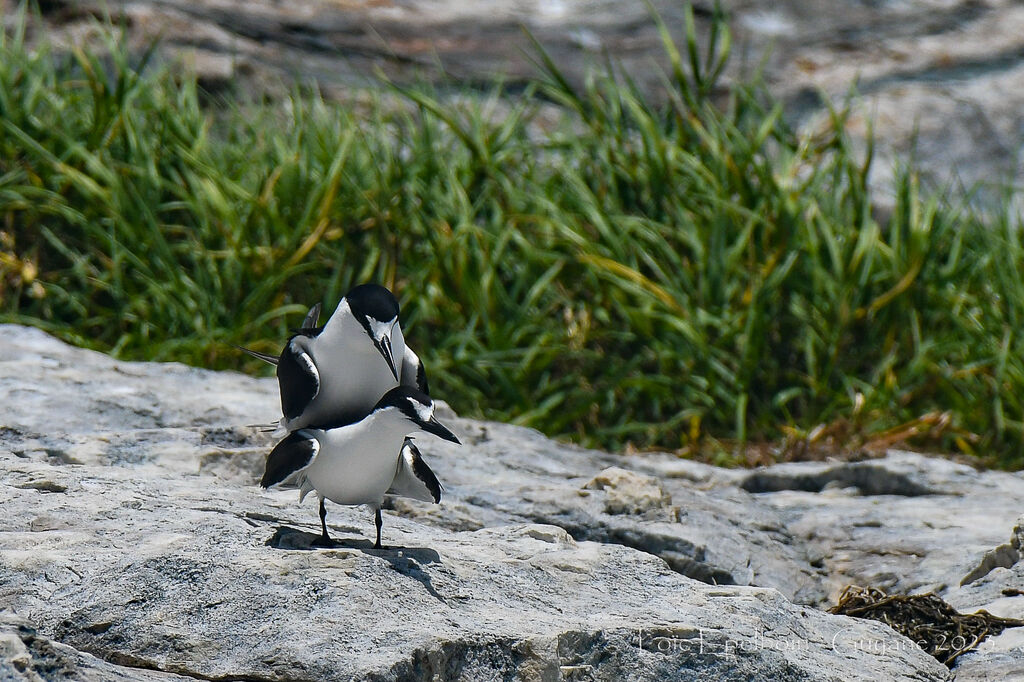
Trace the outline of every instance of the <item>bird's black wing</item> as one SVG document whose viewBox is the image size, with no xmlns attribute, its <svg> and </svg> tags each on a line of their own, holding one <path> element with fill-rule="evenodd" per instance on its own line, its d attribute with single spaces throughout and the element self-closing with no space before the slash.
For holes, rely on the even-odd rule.
<svg viewBox="0 0 1024 682">
<path fill-rule="evenodd" d="M 319 442 L 304 431 L 300 430 L 290 434 L 273 448 L 267 459 L 265 471 L 260 483 L 262 487 L 267 488 L 281 483 L 294 474 L 309 466 L 319 451 Z"/>
<path fill-rule="evenodd" d="M 408 497 L 425 501 L 439 502 L 441 498 L 442 487 L 435 475 L 424 461 L 418 449 L 411 438 L 406 438 L 401 452 L 395 477 L 387 493 Z"/>
<path fill-rule="evenodd" d="M 314 336 L 319 333 L 323 329 L 316 326 L 321 310 L 321 303 L 316 303 L 308 312 L 302 324 L 302 327 L 295 332 Z M 275 365 L 279 364 L 279 357 L 275 355 L 260 352 L 232 344 L 233 347 L 267 363 Z"/>
<path fill-rule="evenodd" d="M 318 394 L 320 386 L 319 373 L 311 356 L 295 340 L 302 337 L 298 335 L 292 337 L 286 345 L 278 361 L 277 372 L 281 397 L 282 412 L 286 419 L 293 419 L 299 416 Z"/>
<path fill-rule="evenodd" d="M 317 324 L 321 309 L 321 303 L 316 303 L 308 312 L 303 322 L 302 327 L 303 330 L 312 330 L 317 328 Z"/>
<path fill-rule="evenodd" d="M 429 396 L 429 392 L 426 374 L 422 363 L 416 353 L 406 344 L 401 369 L 401 385 L 411 386 L 417 388 L 425 394 Z"/>
<path fill-rule="evenodd" d="M 250 349 L 232 344 L 234 348 L 244 352 L 255 358 L 259 359 L 270 364 L 277 365 L 279 360 L 278 356 L 277 356 L 256 351 Z"/>
</svg>

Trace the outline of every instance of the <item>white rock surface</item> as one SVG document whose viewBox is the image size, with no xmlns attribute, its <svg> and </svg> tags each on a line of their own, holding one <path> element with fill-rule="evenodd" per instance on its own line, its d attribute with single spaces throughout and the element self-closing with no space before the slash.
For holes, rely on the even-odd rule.
<svg viewBox="0 0 1024 682">
<path fill-rule="evenodd" d="M 200 678 L 266 680 L 546 679 L 587 680 L 948 680 L 947 669 L 881 624 L 827 614 L 817 609 L 829 589 L 822 559 L 815 568 L 802 538 L 789 532 L 769 493 L 753 494 L 736 485 L 748 472 L 729 472 L 660 456 L 621 457 L 562 445 L 520 428 L 448 418 L 466 444 L 461 448 L 422 438 L 421 447 L 448 490 L 440 506 L 398 500 L 385 513 L 385 550 L 371 550 L 372 523 L 366 510 L 331 506 L 328 519 L 342 548 L 310 550 L 318 525 L 314 504 L 297 505 L 295 492 L 264 492 L 253 483 L 269 444 L 243 425 L 276 417 L 274 381 L 159 364 L 127 363 L 65 345 L 36 330 L 0 324 L 0 390 L 11 397 L 0 416 L 0 613 L 0 680 L 64 679 L 95 680 Z"/>
<path fill-rule="evenodd" d="M 0 682 L 50 682 L 56 680 L 81 680 L 89 682 L 181 682 L 190 678 L 172 674 L 112 664 L 42 636 L 29 623 L 5 611 L 0 613 Z"/>
</svg>

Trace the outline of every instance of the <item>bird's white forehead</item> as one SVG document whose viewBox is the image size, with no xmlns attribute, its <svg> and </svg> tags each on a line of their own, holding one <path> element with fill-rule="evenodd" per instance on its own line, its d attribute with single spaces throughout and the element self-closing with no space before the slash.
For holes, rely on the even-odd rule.
<svg viewBox="0 0 1024 682">
<path fill-rule="evenodd" d="M 414 402 L 414 408 L 420 420 L 424 422 L 429 421 L 431 418 L 434 410 L 433 403 L 425 405 L 418 402 Z"/>
<path fill-rule="evenodd" d="M 397 316 L 388 321 L 380 321 L 373 318 L 369 318 L 369 327 L 373 338 L 378 340 L 391 333 L 394 326 L 397 322 Z"/>
</svg>

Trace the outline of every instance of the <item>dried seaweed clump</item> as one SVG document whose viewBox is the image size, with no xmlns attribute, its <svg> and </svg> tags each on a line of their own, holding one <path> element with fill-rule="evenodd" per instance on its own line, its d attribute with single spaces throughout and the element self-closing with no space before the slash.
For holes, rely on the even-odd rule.
<svg viewBox="0 0 1024 682">
<path fill-rule="evenodd" d="M 976 648 L 985 637 L 999 634 L 1006 628 L 1024 626 L 1024 620 L 995 617 L 983 609 L 972 614 L 961 614 L 936 594 L 932 593 L 917 595 L 888 595 L 880 589 L 850 585 L 844 589 L 836 606 L 830 609 L 831 613 L 881 621 L 918 644 L 925 651 L 951 668 L 957 657 Z"/>
</svg>

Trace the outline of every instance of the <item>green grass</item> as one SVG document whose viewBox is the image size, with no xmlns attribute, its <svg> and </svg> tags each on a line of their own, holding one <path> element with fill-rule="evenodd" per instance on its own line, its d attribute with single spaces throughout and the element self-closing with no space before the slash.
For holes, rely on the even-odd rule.
<svg viewBox="0 0 1024 682">
<path fill-rule="evenodd" d="M 133 61 L 110 37 L 110 58 L 28 49 L 19 31 L 0 41 L 0 310 L 4 320 L 37 325 L 73 342 L 135 359 L 177 360 L 207 367 L 257 369 L 228 343 L 275 352 L 310 304 L 323 300 L 329 312 L 350 285 L 373 280 L 395 289 L 403 306 L 403 327 L 428 366 L 433 392 L 464 413 L 520 423 L 595 446 L 697 450 L 711 442 L 806 438 L 821 424 L 847 424 L 858 438 L 887 437 L 917 419 L 919 445 L 977 453 L 1004 467 L 1024 464 L 1024 249 L 1017 219 L 1008 209 L 988 220 L 919 186 L 912 168 L 898 172 L 894 210 L 881 212 L 866 180 L 870 159 L 856 157 L 844 135 L 841 110 L 821 132 L 803 136 L 787 127 L 778 105 L 756 79 L 720 95 L 717 78 L 728 56 L 728 31 L 718 22 L 708 49 L 697 49 L 692 23 L 681 46 L 664 41 L 671 64 L 659 97 L 647 98 L 612 66 L 596 70 L 583 88 L 573 88 L 539 50 L 537 79 L 523 93 L 447 98 L 425 87 L 395 89 L 357 108 L 298 94 L 286 102 L 254 107 L 205 106 L 194 79 Z M 562 119 L 553 127 L 536 113 L 556 102 Z"/>
</svg>

